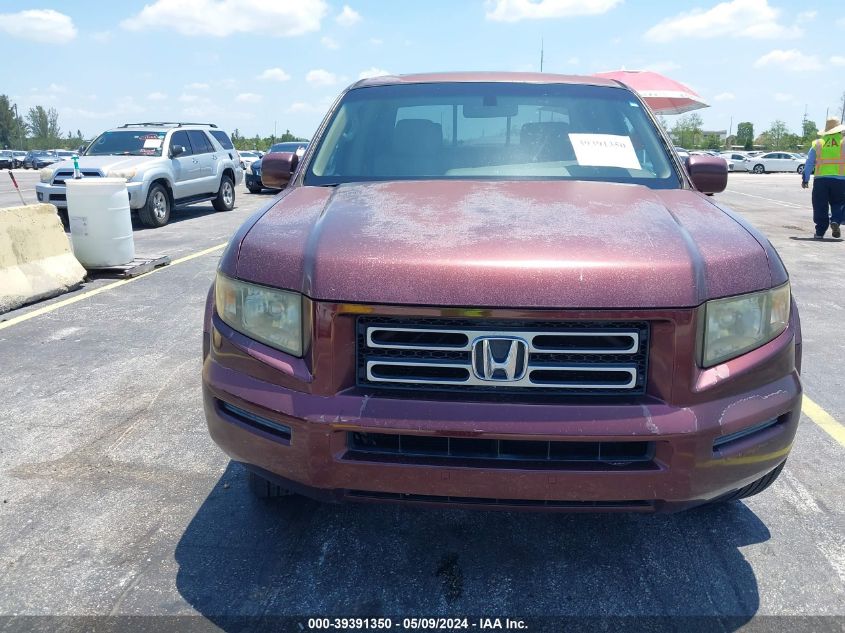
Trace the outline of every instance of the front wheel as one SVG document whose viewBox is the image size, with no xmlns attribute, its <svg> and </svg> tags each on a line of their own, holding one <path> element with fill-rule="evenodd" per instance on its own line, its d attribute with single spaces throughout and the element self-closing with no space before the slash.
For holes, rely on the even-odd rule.
<svg viewBox="0 0 845 633">
<path fill-rule="evenodd" d="M 746 486 L 724 496 L 716 500 L 717 503 L 729 502 L 750 497 L 759 494 L 771 486 L 781 473 L 786 463 L 784 460 L 779 466 L 769 473 L 757 480 Z"/>
<path fill-rule="evenodd" d="M 154 184 L 149 190 L 146 203 L 138 212 L 139 218 L 142 224 L 148 227 L 158 228 L 168 224 L 171 211 L 171 203 L 166 189 L 160 184 Z"/>
<path fill-rule="evenodd" d="M 804 170 L 804 165 L 799 165 L 797 169 L 797 173 L 799 174 L 803 174 Z"/>
<path fill-rule="evenodd" d="M 263 188 L 259 185 L 252 184 L 248 184 L 247 187 L 248 191 L 252 194 L 257 194 L 261 192 Z"/>
<path fill-rule="evenodd" d="M 234 183 L 231 177 L 225 174 L 222 178 L 217 197 L 212 202 L 214 209 L 218 211 L 228 211 L 234 208 L 235 200 L 235 194 Z"/>
<path fill-rule="evenodd" d="M 765 169 L 764 165 L 760 164 L 756 164 L 753 169 L 753 173 L 757 174 L 761 174 L 765 173 Z"/>
<path fill-rule="evenodd" d="M 248 474 L 250 490 L 255 497 L 262 499 L 267 499 L 291 496 L 293 493 L 275 483 L 270 481 L 249 470 Z"/>
</svg>

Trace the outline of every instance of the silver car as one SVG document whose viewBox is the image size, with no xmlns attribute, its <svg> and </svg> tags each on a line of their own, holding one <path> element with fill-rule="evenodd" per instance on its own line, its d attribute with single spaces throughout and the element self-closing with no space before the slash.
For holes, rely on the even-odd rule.
<svg viewBox="0 0 845 633">
<path fill-rule="evenodd" d="M 139 123 L 123 125 L 103 133 L 92 142 L 78 160 L 82 177 L 118 177 L 127 180 L 130 208 L 137 212 L 139 220 L 146 226 L 159 227 L 167 224 L 174 207 L 208 201 L 219 211 L 230 211 L 235 205 L 235 187 L 244 179 L 240 160 L 227 135 L 212 124 L 174 123 Z M 52 203 L 62 210 L 67 208 L 65 181 L 74 175 L 73 161 L 62 161 L 41 170 L 40 183 L 36 185 L 38 201 Z"/>
<path fill-rule="evenodd" d="M 767 153 L 754 157 L 751 161 L 752 171 L 757 174 L 772 172 L 792 172 L 803 173 L 805 160 L 787 152 L 776 151 Z"/>
<path fill-rule="evenodd" d="M 730 171 L 739 172 L 748 172 L 752 170 L 752 163 L 747 155 L 737 152 L 723 152 L 719 155 L 728 162 Z"/>
</svg>

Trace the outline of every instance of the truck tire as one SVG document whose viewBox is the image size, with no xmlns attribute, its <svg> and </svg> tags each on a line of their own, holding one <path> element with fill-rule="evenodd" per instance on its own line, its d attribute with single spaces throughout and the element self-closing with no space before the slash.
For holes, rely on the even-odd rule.
<svg viewBox="0 0 845 633">
<path fill-rule="evenodd" d="M 146 203 L 138 212 L 139 219 L 144 226 L 154 228 L 158 228 L 166 225 L 169 221 L 171 210 L 171 202 L 166 188 L 160 184 L 153 184 L 149 190 Z"/>
<path fill-rule="evenodd" d="M 263 499 L 275 498 L 289 496 L 294 494 L 273 482 L 270 481 L 251 471 L 248 472 L 250 490 L 255 497 Z"/>
<path fill-rule="evenodd" d="M 774 483 L 784 468 L 786 460 L 772 471 L 759 479 L 749 484 L 718 499 L 716 502 L 721 503 L 729 502 L 750 497 L 762 492 Z"/>
<path fill-rule="evenodd" d="M 235 191 L 234 182 L 230 176 L 224 175 L 221 179 L 221 181 L 217 196 L 212 202 L 213 206 L 216 211 L 228 211 L 234 208 L 235 200 Z"/>
</svg>

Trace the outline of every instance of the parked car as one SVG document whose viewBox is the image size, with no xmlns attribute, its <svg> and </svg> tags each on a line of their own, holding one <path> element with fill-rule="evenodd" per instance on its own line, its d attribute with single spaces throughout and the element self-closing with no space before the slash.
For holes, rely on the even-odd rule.
<svg viewBox="0 0 845 633">
<path fill-rule="evenodd" d="M 241 161 L 242 168 L 246 169 L 250 165 L 257 160 L 261 158 L 259 151 L 245 150 L 243 151 L 238 151 Z"/>
<path fill-rule="evenodd" d="M 447 73 L 364 79 L 347 89 L 326 116 L 283 195 L 237 230 L 221 259 L 204 315 L 203 390 L 207 423 L 214 442 L 249 470 L 252 490 L 264 498 L 297 492 L 332 501 L 372 501 L 519 509 L 667 511 L 754 495 L 775 481 L 793 444 L 801 410 L 801 329 L 786 270 L 770 242 L 747 222 L 703 195 L 723 191 L 728 181 L 724 159 L 691 155 L 685 170 L 636 92 L 604 78 L 515 73 Z"/>
<path fill-rule="evenodd" d="M 173 208 L 210 200 L 217 211 L 230 211 L 235 205 L 235 188 L 244 175 L 237 154 L 226 133 L 211 124 L 177 123 L 131 123 L 105 132 L 94 140 L 78 160 L 83 177 L 118 177 L 126 179 L 131 210 L 137 213 L 140 221 L 146 226 L 159 227 L 168 223 Z M 38 200 L 55 204 L 61 211 L 67 209 L 65 181 L 73 175 L 73 163 L 68 160 L 41 171 L 41 182 L 35 186 Z"/>
<path fill-rule="evenodd" d="M 681 159 L 683 161 L 685 161 L 690 156 L 690 152 L 684 148 L 675 146 L 675 148 L 674 146 L 675 151 Z"/>
<path fill-rule="evenodd" d="M 11 151 L 7 150 L 0 150 L 0 169 L 7 169 L 12 168 L 14 159 Z"/>
<path fill-rule="evenodd" d="M 720 156 L 728 161 L 730 171 L 743 172 L 751 171 L 752 167 L 751 160 L 744 154 L 737 152 L 723 152 Z"/>
<path fill-rule="evenodd" d="M 23 167 L 27 152 L 19 150 L 12 150 L 12 160 L 14 168 L 19 168 Z"/>
<path fill-rule="evenodd" d="M 23 167 L 26 169 L 34 169 L 34 159 L 39 156 L 43 155 L 47 153 L 45 150 L 29 150 L 24 159 L 24 163 Z"/>
<path fill-rule="evenodd" d="M 759 174 L 770 172 L 792 172 L 803 173 L 805 159 L 801 159 L 790 153 L 784 152 L 771 152 L 751 158 L 752 170 L 754 173 Z"/>
<path fill-rule="evenodd" d="M 262 166 L 263 156 L 253 162 L 247 167 L 245 177 L 245 185 L 250 193 L 259 193 L 266 188 L 274 189 L 277 187 L 267 187 L 262 181 Z M 301 157 L 307 148 L 308 142 L 296 141 L 298 142 L 289 142 L 279 143 L 272 145 L 264 156 L 270 155 L 274 153 L 284 153 L 291 152 L 296 154 Z"/>
<path fill-rule="evenodd" d="M 63 160 L 59 155 L 51 151 L 47 151 L 32 157 L 32 165 L 33 169 L 42 169 L 59 162 Z"/>
</svg>

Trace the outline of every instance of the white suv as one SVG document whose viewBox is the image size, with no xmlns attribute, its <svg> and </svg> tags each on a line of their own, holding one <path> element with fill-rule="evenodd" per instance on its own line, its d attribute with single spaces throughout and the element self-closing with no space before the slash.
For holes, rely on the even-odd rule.
<svg viewBox="0 0 845 633">
<path fill-rule="evenodd" d="M 126 124 L 103 133 L 90 144 L 79 158 L 79 166 L 83 177 L 118 177 L 126 179 L 131 210 L 136 211 L 141 222 L 146 226 L 159 227 L 167 224 L 174 207 L 211 200 L 216 211 L 229 211 L 235 206 L 235 186 L 241 183 L 243 176 L 240 159 L 227 134 L 212 124 L 156 122 Z M 52 203 L 65 213 L 67 207 L 65 181 L 73 177 L 73 161 L 62 161 L 41 170 L 41 181 L 36 187 L 38 201 Z"/>
</svg>

